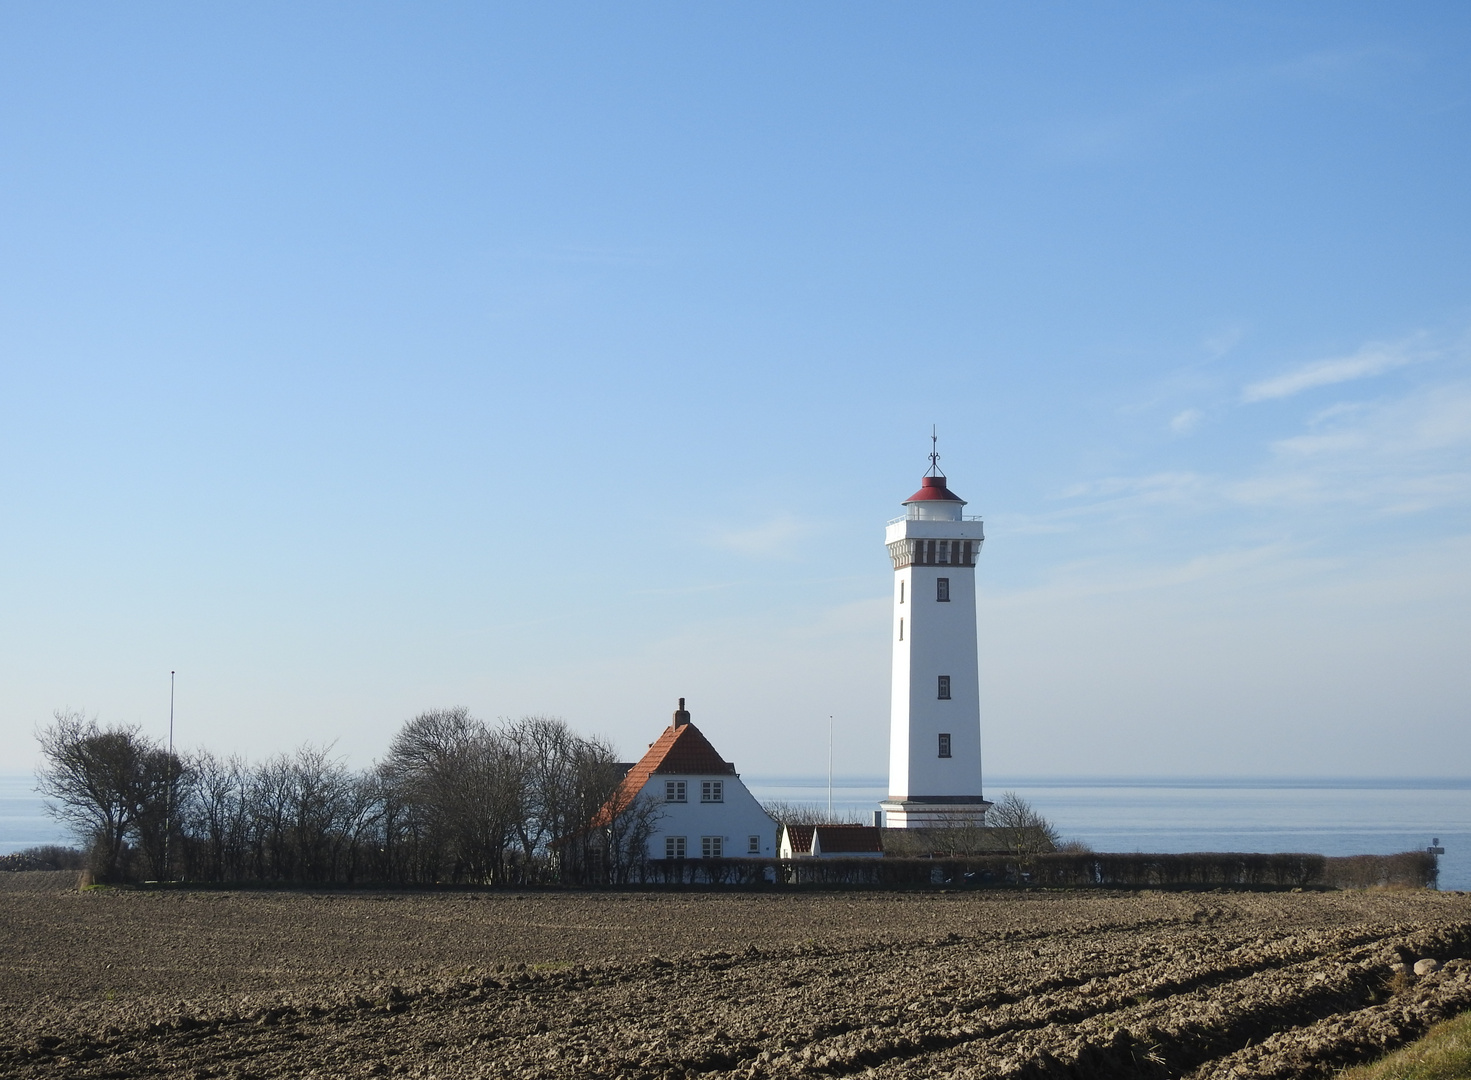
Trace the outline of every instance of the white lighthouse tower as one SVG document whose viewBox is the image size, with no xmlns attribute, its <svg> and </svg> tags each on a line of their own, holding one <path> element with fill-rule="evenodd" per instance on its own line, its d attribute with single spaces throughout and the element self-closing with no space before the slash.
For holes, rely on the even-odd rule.
<svg viewBox="0 0 1471 1080">
<path fill-rule="evenodd" d="M 982 826 L 988 804 L 982 796 L 976 608 L 974 566 L 985 536 L 981 519 L 961 514 L 966 502 L 951 492 L 939 467 L 937 449 L 931 449 L 931 466 L 918 491 L 903 503 L 908 513 L 888 523 L 885 540 L 894 568 L 889 796 L 881 805 L 885 825 L 896 829 Z"/>
</svg>

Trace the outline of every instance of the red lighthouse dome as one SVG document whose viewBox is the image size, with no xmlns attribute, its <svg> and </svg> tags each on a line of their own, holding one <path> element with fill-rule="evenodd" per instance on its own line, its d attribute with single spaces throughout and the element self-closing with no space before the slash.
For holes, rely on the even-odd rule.
<svg viewBox="0 0 1471 1080">
<path fill-rule="evenodd" d="M 954 502 L 965 506 L 965 501 L 948 489 L 946 476 L 941 475 L 928 475 L 922 478 L 922 486 L 920 490 L 908 498 L 902 505 L 907 506 L 914 503 L 936 501 Z"/>
</svg>

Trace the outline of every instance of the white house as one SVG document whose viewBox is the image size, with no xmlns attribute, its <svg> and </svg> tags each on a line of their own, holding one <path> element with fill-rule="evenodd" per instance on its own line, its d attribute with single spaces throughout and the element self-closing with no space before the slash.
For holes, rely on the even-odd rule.
<svg viewBox="0 0 1471 1080">
<path fill-rule="evenodd" d="M 778 826 L 748 791 L 732 763 L 724 760 L 691 720 L 682 697 L 672 722 L 638 762 L 632 766 L 601 816 L 622 812 L 642 798 L 658 810 L 646 847 L 647 859 L 774 857 Z"/>
<path fill-rule="evenodd" d="M 892 828 L 973 827 L 983 825 L 988 806 L 982 792 L 975 580 L 975 566 L 985 534 L 980 518 L 963 516 L 964 501 L 948 489 L 947 479 L 938 467 L 938 452 L 932 452 L 930 473 L 922 478 L 922 488 L 903 503 L 907 514 L 888 522 L 885 540 L 893 566 L 892 667 L 889 790 L 881 806 L 884 824 Z"/>
</svg>

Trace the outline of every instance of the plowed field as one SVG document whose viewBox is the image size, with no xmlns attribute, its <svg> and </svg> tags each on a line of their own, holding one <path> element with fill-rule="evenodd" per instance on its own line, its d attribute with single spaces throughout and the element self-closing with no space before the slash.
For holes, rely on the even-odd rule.
<svg viewBox="0 0 1471 1080">
<path fill-rule="evenodd" d="M 1436 1020 L 1471 1006 L 1469 895 L 1422 893 L 1187 894 L 1001 893 L 651 894 L 70 892 L 15 876 L 0 898 L 0 1074 L 9 1077 L 294 1077 L 298 1076 L 547 1077 L 1157 1077 L 1316 1077 L 1411 1038 Z M 1428 957 L 1441 961 L 1441 970 L 1416 980 L 1393 975 L 1391 964 Z"/>
</svg>

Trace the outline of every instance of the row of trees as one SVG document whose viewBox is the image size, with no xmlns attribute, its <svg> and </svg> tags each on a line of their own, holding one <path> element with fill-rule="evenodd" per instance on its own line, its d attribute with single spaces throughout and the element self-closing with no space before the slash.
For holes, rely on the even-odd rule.
<svg viewBox="0 0 1471 1080">
<path fill-rule="evenodd" d="M 657 806 L 631 805 L 605 822 L 598 817 L 617 790 L 623 774 L 608 743 L 577 734 L 559 719 L 537 716 L 489 724 L 459 708 L 426 712 L 405 723 L 382 762 L 365 771 L 350 770 L 327 748 L 309 746 L 256 763 L 208 752 L 175 755 L 134 727 L 103 727 L 79 714 L 63 710 L 39 736 L 45 764 L 38 780 L 50 810 L 87 845 L 93 874 L 101 881 L 141 877 L 159 880 L 422 884 L 444 882 L 524 884 L 549 881 L 626 880 L 659 816 Z"/>
<path fill-rule="evenodd" d="M 402 725 L 382 761 L 366 771 L 349 770 L 329 749 L 309 745 L 256 763 L 202 751 L 177 755 L 133 727 L 103 727 L 79 713 L 64 710 L 39 734 L 44 761 L 39 787 L 51 811 L 83 841 L 93 875 L 104 882 L 136 878 L 209 882 L 433 884 L 437 882 L 502 884 L 624 882 L 648 876 L 643 853 L 663 811 L 658 802 L 616 803 L 623 772 L 608 742 L 576 734 L 561 720 L 538 715 L 490 725 L 459 708 L 425 712 Z M 895 856 L 958 856 L 1003 852 L 1022 858 L 1056 849 L 1057 833 L 1021 799 L 1007 791 L 987 814 L 993 827 L 978 828 L 959 821 L 952 827 L 890 835 Z M 830 823 L 828 814 L 805 804 L 770 803 L 765 807 L 777 821 L 792 825 Z"/>
</svg>

